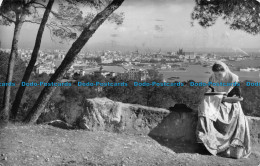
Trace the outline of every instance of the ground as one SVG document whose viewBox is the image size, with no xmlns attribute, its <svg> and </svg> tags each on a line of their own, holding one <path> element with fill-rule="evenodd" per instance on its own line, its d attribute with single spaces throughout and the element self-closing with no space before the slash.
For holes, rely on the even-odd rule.
<svg viewBox="0 0 260 166">
<path fill-rule="evenodd" d="M 180 147 L 168 146 L 163 146 L 153 139 L 147 136 L 141 135 L 133 135 L 104 132 L 97 131 L 93 132 L 81 130 L 65 130 L 46 125 L 34 125 L 30 126 L 18 125 L 9 125 L 5 128 L 0 130 L 0 163 L 5 166 L 25 165 L 28 166 L 48 165 L 53 166 L 66 166 L 85 165 L 90 166 L 94 165 L 103 166 L 109 165 L 128 166 L 133 166 L 138 165 L 143 166 L 158 165 L 181 166 L 208 166 L 229 166 L 233 165 L 240 166 L 258 166 L 260 163 L 260 153 L 254 152 L 249 159 L 239 159 L 239 160 L 208 155 L 203 155 L 196 153 L 185 153 L 181 152 Z"/>
</svg>

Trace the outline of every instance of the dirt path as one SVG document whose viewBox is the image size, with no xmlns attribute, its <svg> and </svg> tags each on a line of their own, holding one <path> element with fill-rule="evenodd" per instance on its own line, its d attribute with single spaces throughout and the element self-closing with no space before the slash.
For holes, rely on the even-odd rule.
<svg viewBox="0 0 260 166">
<path fill-rule="evenodd" d="M 19 126 L 9 125 L 8 127 L 0 131 L 0 163 L 5 166 L 18 166 L 22 165 L 31 166 L 45 165 L 56 166 L 64 166 L 85 165 L 89 166 L 100 165 L 109 165 L 128 166 L 138 165 L 143 166 L 158 165 L 181 166 L 205 166 L 203 165 L 215 166 L 219 165 L 228 166 L 234 165 L 239 166 L 258 166 L 260 163 L 260 153 L 253 153 L 249 159 L 242 159 L 238 160 L 211 156 L 212 155 L 202 155 L 195 153 L 177 153 L 161 145 L 151 138 L 147 136 L 137 135 L 130 135 L 102 132 L 91 132 L 80 130 L 65 130 L 44 125 L 32 126 Z"/>
</svg>

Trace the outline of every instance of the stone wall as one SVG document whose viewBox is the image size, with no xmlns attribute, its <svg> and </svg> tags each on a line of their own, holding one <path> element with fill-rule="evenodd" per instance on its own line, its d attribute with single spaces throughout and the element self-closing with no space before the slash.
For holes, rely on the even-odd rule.
<svg viewBox="0 0 260 166">
<path fill-rule="evenodd" d="M 106 131 L 122 133 L 126 133 L 141 134 L 148 135 L 154 138 L 168 139 L 176 143 L 190 143 L 194 144 L 196 141 L 196 134 L 195 134 L 197 122 L 197 113 L 188 108 L 184 105 L 177 105 L 169 110 L 160 108 L 148 107 L 140 105 L 122 103 L 120 102 L 116 102 L 106 98 L 95 98 L 91 99 L 87 99 L 82 103 L 80 103 L 80 109 L 76 110 L 75 117 L 66 122 L 72 125 L 76 124 L 76 128 L 84 129 L 92 131 Z M 260 150 L 260 118 L 256 117 L 247 117 L 249 121 L 252 143 L 253 147 Z"/>
<path fill-rule="evenodd" d="M 116 132 L 121 132 L 139 134 L 147 134 L 161 122 L 171 111 L 164 109 L 160 108 L 148 107 L 140 105 L 122 103 L 120 102 L 116 102 L 106 98 L 95 98 L 93 99 L 88 99 L 82 104 L 83 109 L 81 113 L 77 119 L 78 119 L 78 123 L 79 128 L 93 131 L 98 130 L 102 130 Z"/>
</svg>

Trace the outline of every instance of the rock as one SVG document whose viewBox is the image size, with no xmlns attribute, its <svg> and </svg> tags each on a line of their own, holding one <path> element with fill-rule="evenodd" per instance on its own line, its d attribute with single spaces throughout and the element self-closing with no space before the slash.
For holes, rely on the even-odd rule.
<svg viewBox="0 0 260 166">
<path fill-rule="evenodd" d="M 79 119 L 78 124 L 79 128 L 88 130 L 93 131 L 107 131 L 125 133 L 144 134 L 148 134 L 151 129 L 157 126 L 157 125 L 165 116 L 169 114 L 168 110 L 160 108 L 148 107 L 139 105 L 131 104 L 127 104 L 119 102 L 116 102 L 106 98 L 95 98 L 93 99 L 89 99 L 85 100 L 84 104 L 82 104 L 83 110 L 81 115 L 76 119 Z"/>
<path fill-rule="evenodd" d="M 75 128 L 71 125 L 63 121 L 59 120 L 56 120 L 52 121 L 47 123 L 47 124 L 52 126 L 64 129 L 73 129 Z"/>
<path fill-rule="evenodd" d="M 121 161 L 120 166 L 126 166 L 126 162 L 125 161 Z"/>
<path fill-rule="evenodd" d="M 161 123 L 152 130 L 151 130 L 149 134 L 152 138 L 157 137 L 163 138 L 165 141 L 169 139 L 170 140 L 174 140 L 177 142 L 186 142 L 195 143 L 196 141 L 196 137 L 195 133 L 197 124 L 197 114 L 193 112 L 172 111 L 168 116 L 163 119 Z"/>
<path fill-rule="evenodd" d="M 90 130 L 90 127 L 88 125 L 88 120 L 87 119 L 89 118 L 83 117 L 79 120 L 79 124 L 78 124 L 80 128 L 86 130 Z"/>
<path fill-rule="evenodd" d="M 53 158 L 61 158 L 61 156 L 55 155 L 50 156 Z"/>
</svg>

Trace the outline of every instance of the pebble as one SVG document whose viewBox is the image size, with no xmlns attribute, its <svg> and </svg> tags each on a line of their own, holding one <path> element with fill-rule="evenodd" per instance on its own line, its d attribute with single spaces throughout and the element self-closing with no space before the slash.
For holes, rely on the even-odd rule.
<svg viewBox="0 0 260 166">
<path fill-rule="evenodd" d="M 126 163 L 123 161 L 121 161 L 120 166 L 126 166 Z"/>
</svg>

